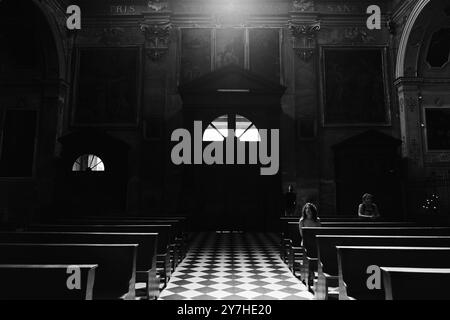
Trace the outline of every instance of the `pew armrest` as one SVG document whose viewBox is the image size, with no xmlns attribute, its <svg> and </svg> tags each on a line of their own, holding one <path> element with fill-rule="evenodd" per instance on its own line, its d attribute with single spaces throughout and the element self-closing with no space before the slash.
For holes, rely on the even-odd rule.
<svg viewBox="0 0 450 320">
<path fill-rule="evenodd" d="M 169 251 L 163 254 L 157 254 L 157 266 L 158 268 L 163 270 L 162 278 L 163 277 L 165 281 L 165 283 L 167 283 L 171 276 L 171 272 L 172 268 L 170 258 L 170 249 Z"/>
<path fill-rule="evenodd" d="M 159 289 L 160 279 L 155 269 L 150 269 L 152 270 L 144 271 L 136 271 L 136 277 L 139 281 L 140 282 L 145 282 L 146 284 L 146 298 L 150 300 L 155 300 L 158 298 L 159 294 Z"/>
<path fill-rule="evenodd" d="M 289 269 L 295 274 L 295 270 L 294 266 L 295 260 L 295 254 L 292 245 L 292 241 L 289 239 L 284 239 L 283 242 L 283 254 L 282 258 L 283 262 L 287 263 Z"/>
<path fill-rule="evenodd" d="M 304 254 L 303 260 L 305 265 L 304 267 L 304 271 L 305 283 L 308 287 L 312 286 L 315 276 L 315 272 L 317 271 L 318 265 L 318 258 L 311 258 L 305 255 Z"/>
<path fill-rule="evenodd" d="M 289 253 L 289 264 L 288 262 L 289 267 L 292 271 L 295 277 L 296 275 L 296 271 L 297 271 L 296 267 L 297 263 L 300 263 L 300 265 L 302 264 L 301 261 L 303 257 L 303 248 L 301 247 L 297 247 L 291 246 Z"/>
<path fill-rule="evenodd" d="M 347 291 L 347 286 L 345 282 L 340 279 L 339 280 L 339 300 L 356 300 L 356 299 L 350 296 L 348 296 Z"/>
<path fill-rule="evenodd" d="M 330 291 L 330 287 L 339 287 L 339 277 L 337 276 L 332 276 L 328 274 L 319 272 L 317 284 L 315 294 L 315 296 L 317 300 L 328 300 L 329 298 Z"/>
<path fill-rule="evenodd" d="M 175 271 L 176 267 L 178 266 L 180 251 L 178 243 L 173 243 L 169 245 L 171 256 L 171 265 L 172 271 Z"/>
</svg>

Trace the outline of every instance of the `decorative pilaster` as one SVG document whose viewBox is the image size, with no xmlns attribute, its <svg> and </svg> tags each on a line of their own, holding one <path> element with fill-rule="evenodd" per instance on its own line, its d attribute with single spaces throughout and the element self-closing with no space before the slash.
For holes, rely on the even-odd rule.
<svg viewBox="0 0 450 320">
<path fill-rule="evenodd" d="M 293 48 L 296 53 L 303 61 L 307 62 L 313 57 L 317 50 L 317 34 L 321 28 L 320 21 L 310 24 L 298 24 L 290 23 L 289 28 L 293 36 Z"/>
<path fill-rule="evenodd" d="M 397 85 L 399 97 L 399 110 L 401 134 L 403 143 L 402 146 L 402 155 L 410 160 L 409 172 L 413 176 L 417 175 L 424 168 L 424 149 L 421 119 L 421 115 L 422 111 L 421 104 L 422 97 L 420 93 L 420 89 L 419 84 L 413 81 L 408 81 L 404 80 L 398 82 Z"/>
<path fill-rule="evenodd" d="M 172 24 L 169 22 L 161 22 L 159 23 L 145 23 L 141 24 L 141 29 L 144 34 L 145 38 L 145 48 L 147 56 L 153 61 L 158 61 L 167 54 L 169 49 L 170 37 L 170 32 L 172 29 Z"/>
</svg>

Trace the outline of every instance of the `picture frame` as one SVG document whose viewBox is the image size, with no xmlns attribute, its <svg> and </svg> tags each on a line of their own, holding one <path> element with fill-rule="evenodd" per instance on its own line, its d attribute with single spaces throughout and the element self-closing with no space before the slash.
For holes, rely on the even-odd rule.
<svg viewBox="0 0 450 320">
<path fill-rule="evenodd" d="M 213 28 L 180 28 L 179 32 L 178 53 L 179 57 L 178 62 L 178 69 L 179 84 L 184 84 L 194 80 L 210 72 L 214 69 L 214 61 L 213 57 L 214 45 Z M 197 61 L 199 56 L 204 60 Z"/>
<path fill-rule="evenodd" d="M 261 52 L 266 52 L 273 56 L 277 55 L 275 62 L 271 61 L 271 67 L 269 71 L 266 70 L 259 75 L 271 81 L 284 85 L 284 62 L 282 50 L 284 44 L 283 29 L 278 27 L 267 27 L 218 26 L 214 27 L 181 27 L 178 34 L 178 46 L 177 57 L 178 65 L 177 70 L 178 84 L 184 84 L 194 80 L 203 75 L 217 70 L 224 66 L 229 65 L 234 58 L 237 62 L 237 65 L 246 70 L 256 73 L 260 65 L 271 59 L 267 57 Z M 272 37 L 277 36 L 276 40 L 271 38 L 272 42 L 268 44 L 270 51 L 257 50 L 256 43 L 252 37 L 259 33 L 265 32 Z M 236 36 L 236 41 L 230 41 L 227 37 L 227 33 Z M 199 62 L 195 60 L 197 56 L 205 57 Z"/>
<path fill-rule="evenodd" d="M 113 128 L 122 128 L 127 127 L 134 128 L 138 126 L 141 107 L 142 65 L 142 58 L 143 50 L 142 46 L 132 46 L 100 47 L 91 46 L 77 48 L 76 52 L 74 86 L 71 113 L 71 127 L 86 127 L 93 126 Z"/>
<path fill-rule="evenodd" d="M 282 82 L 282 41 L 283 39 L 281 29 L 275 28 L 247 28 L 248 36 L 247 34 L 248 44 L 248 62 L 249 70 L 264 77 L 269 80 L 275 82 Z"/>
<path fill-rule="evenodd" d="M 322 126 L 327 127 L 384 127 L 391 126 L 391 118 L 390 95 L 387 68 L 387 48 L 383 46 L 320 46 L 320 69 L 321 115 Z"/>
<path fill-rule="evenodd" d="M 428 153 L 441 153 L 443 152 L 450 153 L 450 129 L 448 128 L 448 124 L 450 121 L 450 107 L 423 107 L 424 139 L 425 151 Z"/>
</svg>

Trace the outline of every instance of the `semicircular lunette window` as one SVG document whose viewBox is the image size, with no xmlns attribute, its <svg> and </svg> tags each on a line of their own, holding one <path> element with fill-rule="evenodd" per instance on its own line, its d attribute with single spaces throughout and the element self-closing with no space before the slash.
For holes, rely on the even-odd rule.
<svg viewBox="0 0 450 320">
<path fill-rule="evenodd" d="M 235 134 L 236 138 L 243 142 L 260 142 L 261 138 L 259 132 L 257 128 L 251 121 L 244 117 L 236 114 L 234 126 L 229 127 L 228 119 L 228 115 L 223 115 L 223 116 L 216 118 L 207 128 L 204 133 L 203 137 L 203 141 L 207 142 L 218 141 L 224 141 L 228 136 L 228 130 L 235 130 Z"/>
<path fill-rule="evenodd" d="M 103 162 L 98 156 L 90 154 L 80 156 L 73 165 L 72 170 L 72 171 L 77 172 L 93 172 L 91 171 L 98 172 L 105 171 L 105 167 Z"/>
<path fill-rule="evenodd" d="M 446 29 L 441 29 L 433 34 L 430 44 L 427 57 L 427 61 L 431 67 L 441 67 L 445 65 L 449 61 L 450 55 L 450 28 L 444 28 Z"/>
</svg>

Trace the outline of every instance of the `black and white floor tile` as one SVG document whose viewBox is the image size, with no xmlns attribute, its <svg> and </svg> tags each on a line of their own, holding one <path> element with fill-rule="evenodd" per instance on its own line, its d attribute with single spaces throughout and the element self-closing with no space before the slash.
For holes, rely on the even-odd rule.
<svg viewBox="0 0 450 320">
<path fill-rule="evenodd" d="M 160 294 L 160 300 L 292 300 L 312 300 L 313 296 L 301 282 L 294 276 L 279 257 L 278 248 L 279 241 L 275 234 L 255 233 L 200 233 L 196 237 L 186 258 L 177 268 L 167 286 Z"/>
</svg>

